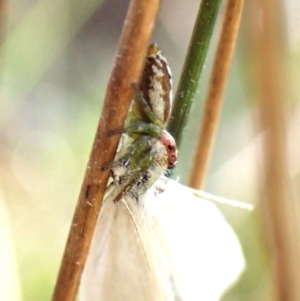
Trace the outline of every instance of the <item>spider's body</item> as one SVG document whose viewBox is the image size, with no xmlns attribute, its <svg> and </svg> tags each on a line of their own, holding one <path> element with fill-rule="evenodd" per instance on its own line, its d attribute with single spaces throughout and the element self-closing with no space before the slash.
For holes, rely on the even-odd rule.
<svg viewBox="0 0 300 301">
<path fill-rule="evenodd" d="M 111 166 L 111 170 L 114 181 L 113 185 L 118 186 L 119 193 L 116 200 L 124 194 L 131 194 L 137 199 L 141 195 L 164 173 L 166 169 L 171 169 L 175 167 L 177 162 L 177 151 L 175 139 L 163 128 L 170 115 L 172 92 L 172 87 L 170 69 L 165 59 L 155 44 L 151 44 L 148 50 L 142 76 L 139 84 L 132 84 L 134 91 L 134 99 L 125 126 L 124 132 L 116 158 Z"/>
</svg>

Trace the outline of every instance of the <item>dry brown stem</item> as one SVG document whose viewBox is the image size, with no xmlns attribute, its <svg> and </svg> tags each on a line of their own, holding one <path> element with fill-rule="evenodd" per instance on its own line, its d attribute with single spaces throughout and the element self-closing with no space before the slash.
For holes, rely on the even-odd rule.
<svg viewBox="0 0 300 301">
<path fill-rule="evenodd" d="M 202 123 L 200 127 L 199 134 L 192 172 L 191 173 L 189 181 L 189 186 L 196 189 L 201 189 L 203 185 L 210 155 L 217 127 L 222 104 L 222 100 L 223 96 L 235 45 L 241 17 L 244 1 L 242 0 L 228 0 L 223 21 L 222 28 L 217 50 L 210 81 L 208 93 L 205 104 Z"/>
<path fill-rule="evenodd" d="M 75 298 L 96 223 L 101 206 L 109 175 L 109 171 L 102 171 L 101 168 L 113 161 L 119 138 L 119 134 L 108 138 L 107 131 L 123 128 L 124 122 L 130 103 L 132 95 L 132 90 L 129 83 L 137 82 L 142 68 L 147 47 L 153 27 L 160 0 L 132 0 L 129 7 L 122 33 L 115 63 L 106 92 L 104 106 L 93 145 L 81 190 L 70 231 L 52 301 L 73 301 Z"/>
<path fill-rule="evenodd" d="M 289 301 L 295 301 L 300 300 L 300 259 L 299 218 L 289 175 L 287 156 L 286 118 L 288 99 L 287 95 L 289 82 L 286 77 L 288 64 L 287 57 L 287 41 L 283 26 L 284 22 L 284 15 L 280 1 L 256 1 L 251 17 L 255 17 L 259 11 L 260 19 L 254 18 L 253 42 L 256 47 L 256 57 L 257 61 L 255 73 L 259 102 L 259 118 L 261 129 L 264 133 L 263 155 L 264 191 L 262 206 L 263 219 L 266 241 L 270 248 L 271 261 L 273 265 L 271 269 L 274 282 L 274 290 L 272 300 Z"/>
</svg>

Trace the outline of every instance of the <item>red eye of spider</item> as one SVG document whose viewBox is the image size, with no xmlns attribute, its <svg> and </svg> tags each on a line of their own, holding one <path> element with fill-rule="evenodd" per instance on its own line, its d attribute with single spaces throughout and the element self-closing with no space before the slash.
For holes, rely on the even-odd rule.
<svg viewBox="0 0 300 301">
<path fill-rule="evenodd" d="M 168 158 L 168 169 L 172 169 L 176 166 L 177 162 L 177 157 L 178 153 L 175 140 L 172 136 L 173 135 L 169 134 L 166 130 L 164 130 L 160 138 L 161 143 L 165 146 L 167 152 Z"/>
</svg>

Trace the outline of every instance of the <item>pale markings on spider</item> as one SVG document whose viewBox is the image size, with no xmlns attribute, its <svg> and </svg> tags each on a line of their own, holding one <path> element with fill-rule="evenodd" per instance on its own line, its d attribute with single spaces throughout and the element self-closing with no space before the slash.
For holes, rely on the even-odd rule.
<svg viewBox="0 0 300 301">
<path fill-rule="evenodd" d="M 171 108 L 172 86 L 172 82 L 171 71 L 167 61 L 162 55 L 157 45 L 153 44 L 149 46 L 146 60 L 144 69 L 142 75 L 140 85 L 140 89 L 144 92 L 145 98 L 149 105 L 151 109 L 158 119 L 164 123 L 169 119 Z"/>
<path fill-rule="evenodd" d="M 150 83 L 152 88 L 149 92 L 151 107 L 155 115 L 159 117 L 160 121 L 164 119 L 165 109 L 165 104 L 163 100 L 163 98 L 165 91 L 164 91 L 162 83 L 158 80 L 154 80 Z M 164 74 L 163 73 L 163 72 L 154 65 L 152 66 L 153 72 L 157 78 L 162 78 Z M 171 100 L 171 90 L 169 96 Z"/>
</svg>

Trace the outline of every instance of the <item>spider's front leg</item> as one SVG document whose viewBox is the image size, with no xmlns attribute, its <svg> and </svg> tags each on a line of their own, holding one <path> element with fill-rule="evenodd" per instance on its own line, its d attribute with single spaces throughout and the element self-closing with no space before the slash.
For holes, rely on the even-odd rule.
<svg viewBox="0 0 300 301">
<path fill-rule="evenodd" d="M 160 137 L 164 129 L 154 124 L 145 122 L 143 121 L 138 121 L 120 130 L 113 130 L 108 132 L 108 135 L 111 136 L 118 134 L 127 134 L 130 136 L 141 135 L 145 135 L 153 137 L 158 138 Z"/>
</svg>

